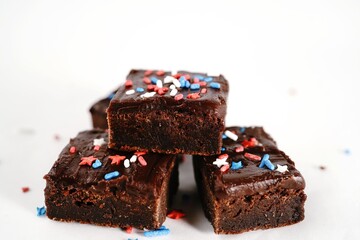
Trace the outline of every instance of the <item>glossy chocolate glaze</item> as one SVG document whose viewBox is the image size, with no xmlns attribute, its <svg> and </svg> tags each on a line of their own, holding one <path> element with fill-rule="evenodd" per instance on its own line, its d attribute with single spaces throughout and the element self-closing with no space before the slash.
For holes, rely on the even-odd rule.
<svg viewBox="0 0 360 240">
<path fill-rule="evenodd" d="M 209 179 L 210 188 L 216 196 L 220 197 L 226 195 L 234 195 L 238 196 L 251 195 L 257 193 L 261 194 L 273 188 L 280 187 L 286 189 L 305 189 L 305 182 L 300 172 L 296 169 L 293 161 L 283 152 L 277 149 L 275 141 L 266 133 L 262 127 L 250 127 L 246 128 L 234 127 L 230 127 L 226 129 L 235 133 L 238 137 L 237 142 L 229 138 L 223 139 L 223 146 L 227 149 L 221 153 L 230 155 L 226 162 L 232 163 L 233 161 L 237 162 L 241 160 L 243 168 L 236 170 L 229 169 L 225 172 L 221 172 L 219 167 L 213 164 L 213 163 L 219 155 L 206 157 L 200 156 L 194 156 L 194 161 L 195 167 L 201 169 Z M 283 173 L 265 168 L 259 168 L 260 161 L 256 161 L 249 159 L 244 156 L 245 153 L 255 154 L 262 157 L 265 153 L 270 155 L 270 160 L 275 166 L 279 165 L 287 165 L 289 171 Z M 235 152 L 235 148 L 240 146 L 245 141 L 249 140 L 254 136 L 258 143 L 254 146 L 245 147 L 243 152 Z"/>
<path fill-rule="evenodd" d="M 109 188 L 115 187 L 120 191 L 125 191 L 130 194 L 137 195 L 142 198 L 146 197 L 155 198 L 161 194 L 160 190 L 164 179 L 170 174 L 169 169 L 172 169 L 176 160 L 176 155 L 171 155 L 155 154 L 151 153 L 142 155 L 148 165 L 142 166 L 138 161 L 131 163 L 129 168 L 125 168 L 123 160 L 119 165 L 112 165 L 109 156 L 114 155 L 126 156 L 127 160 L 133 156 L 133 152 L 118 152 L 107 148 L 108 134 L 102 130 L 91 130 L 89 131 L 80 132 L 76 138 L 70 140 L 70 142 L 63 150 L 60 154 L 58 159 L 50 171 L 45 177 L 45 179 L 60 182 L 82 188 L 86 188 L 95 193 L 100 193 Z M 103 165 L 99 168 L 95 169 L 87 165 L 80 166 L 81 157 L 93 156 L 100 160 Z M 105 174 L 115 171 L 119 171 L 121 175 L 115 179 L 107 180 L 104 179 Z M 94 139 L 99 139 L 103 138 L 105 142 L 98 151 L 94 151 Z M 70 153 L 70 149 L 72 146 L 76 148 L 76 153 Z"/>
</svg>

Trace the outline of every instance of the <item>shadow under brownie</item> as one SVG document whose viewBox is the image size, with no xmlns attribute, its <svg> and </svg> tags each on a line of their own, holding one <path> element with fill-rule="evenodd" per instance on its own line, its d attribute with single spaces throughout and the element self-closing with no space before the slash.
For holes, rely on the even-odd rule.
<svg viewBox="0 0 360 240">
<path fill-rule="evenodd" d="M 92 130 L 79 133 L 64 149 L 46 177 L 45 200 L 47 211 L 47 216 L 52 219 L 62 221 L 74 221 L 114 227 L 133 227 L 141 229 L 157 229 L 165 222 L 169 197 L 176 193 L 178 182 L 177 156 L 139 152 L 134 153 L 113 151 L 107 148 L 108 133 L 101 130 Z"/>
<path fill-rule="evenodd" d="M 288 156 L 281 151 L 277 149 L 275 141 L 260 127 L 241 128 L 232 126 L 223 136 L 223 154 L 209 157 L 195 156 L 193 161 L 195 176 L 205 215 L 213 225 L 215 233 L 222 234 L 233 234 L 258 229 L 264 229 L 294 224 L 304 219 L 304 204 L 306 197 L 304 192 L 305 182 L 302 176 Z"/>
</svg>

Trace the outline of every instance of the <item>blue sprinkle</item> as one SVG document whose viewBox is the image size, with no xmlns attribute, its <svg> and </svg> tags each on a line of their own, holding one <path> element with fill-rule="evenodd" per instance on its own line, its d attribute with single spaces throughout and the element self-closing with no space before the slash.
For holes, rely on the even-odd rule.
<svg viewBox="0 0 360 240">
<path fill-rule="evenodd" d="M 43 205 L 43 207 L 37 207 L 37 216 L 44 216 L 46 213 L 46 209 Z"/>
<path fill-rule="evenodd" d="M 185 83 L 185 87 L 188 88 L 189 88 L 191 84 L 190 83 L 190 82 L 186 80 Z"/>
<path fill-rule="evenodd" d="M 115 95 L 115 93 L 111 93 L 107 98 L 111 100 Z"/>
<path fill-rule="evenodd" d="M 223 147 L 221 149 L 222 152 L 226 151 L 226 149 L 227 148 Z"/>
<path fill-rule="evenodd" d="M 137 89 L 136 87 L 136 92 L 140 92 L 138 93 L 144 92 L 144 89 L 140 87 L 138 87 Z"/>
<path fill-rule="evenodd" d="M 231 167 L 232 170 L 237 170 L 243 167 L 242 162 L 240 161 L 238 162 L 232 162 Z"/>
<path fill-rule="evenodd" d="M 246 129 L 245 127 L 242 127 L 239 129 L 241 133 L 244 133 Z"/>
<path fill-rule="evenodd" d="M 212 88 L 216 89 L 220 89 L 220 83 L 215 82 L 211 82 L 209 86 Z"/>
<path fill-rule="evenodd" d="M 224 134 L 222 134 L 222 139 L 227 139 L 228 137 Z"/>
<path fill-rule="evenodd" d="M 213 81 L 213 78 L 211 77 L 205 77 L 204 80 L 205 82 L 209 82 Z"/>
<path fill-rule="evenodd" d="M 204 76 L 200 75 L 194 75 L 193 78 L 196 78 L 200 80 L 201 81 L 202 81 L 206 78 Z"/>
<path fill-rule="evenodd" d="M 187 81 L 185 77 L 183 76 L 182 75 L 179 79 L 180 85 L 181 88 L 185 87 L 185 82 Z"/>
<path fill-rule="evenodd" d="M 109 180 L 117 177 L 121 175 L 120 174 L 118 171 L 115 171 L 105 174 L 104 178 L 105 180 Z"/>
<path fill-rule="evenodd" d="M 264 168 L 265 166 L 269 169 L 271 170 L 275 170 L 275 166 L 273 165 L 269 159 L 269 154 L 265 154 L 263 157 L 259 166 L 260 168 Z"/>
<path fill-rule="evenodd" d="M 196 83 L 192 84 L 191 83 L 190 89 L 193 90 L 199 90 L 200 89 L 200 85 L 198 84 L 194 84 Z"/>
<path fill-rule="evenodd" d="M 170 232 L 171 231 L 164 226 L 161 226 L 159 229 L 146 231 L 144 232 L 144 236 L 149 237 L 154 237 L 168 235 Z"/>
<path fill-rule="evenodd" d="M 158 79 L 155 77 L 151 77 L 150 79 L 153 84 L 156 84 Z"/>
<path fill-rule="evenodd" d="M 102 164 L 100 160 L 98 159 L 96 159 L 94 163 L 92 165 L 93 168 L 96 169 L 102 166 Z"/>
</svg>

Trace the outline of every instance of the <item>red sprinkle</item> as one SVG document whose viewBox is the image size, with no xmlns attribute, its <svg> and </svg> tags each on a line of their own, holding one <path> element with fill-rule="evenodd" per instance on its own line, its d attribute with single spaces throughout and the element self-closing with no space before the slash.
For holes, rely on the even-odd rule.
<svg viewBox="0 0 360 240">
<path fill-rule="evenodd" d="M 124 229 L 126 233 L 131 234 L 132 232 L 132 227 L 127 227 Z"/>
<path fill-rule="evenodd" d="M 200 98 L 200 94 L 198 92 L 196 93 L 192 93 L 188 94 L 187 98 L 190 99 L 196 99 Z"/>
<path fill-rule="evenodd" d="M 155 75 L 162 76 L 166 73 L 162 70 L 160 70 L 155 73 L 157 74 Z"/>
<path fill-rule="evenodd" d="M 121 161 L 122 161 L 127 157 L 125 156 L 116 155 L 112 156 L 109 156 L 109 159 L 112 160 L 111 165 L 119 165 Z"/>
<path fill-rule="evenodd" d="M 22 192 L 24 193 L 29 192 L 30 188 L 28 187 L 22 187 Z"/>
<path fill-rule="evenodd" d="M 126 80 L 125 85 L 125 87 L 132 87 L 133 85 L 133 84 L 132 80 L 128 80 L 130 79 Z"/>
<path fill-rule="evenodd" d="M 191 78 L 192 77 L 188 74 L 184 74 L 186 75 L 182 75 L 184 76 L 186 80 L 190 80 Z"/>
<path fill-rule="evenodd" d="M 174 99 L 177 101 L 183 99 L 183 94 L 179 94 L 175 96 Z"/>
<path fill-rule="evenodd" d="M 193 81 L 193 83 L 199 83 L 201 81 L 197 78 L 194 78 Z"/>
<path fill-rule="evenodd" d="M 94 151 L 98 151 L 100 148 L 100 146 L 99 145 L 95 145 L 94 147 Z"/>
<path fill-rule="evenodd" d="M 186 214 L 179 210 L 173 210 L 167 214 L 167 217 L 174 219 L 179 219 L 184 217 L 185 215 Z"/>
<path fill-rule="evenodd" d="M 243 155 L 247 158 L 248 158 L 252 160 L 259 161 L 261 160 L 261 157 L 253 154 L 247 153 L 246 153 Z"/>
<path fill-rule="evenodd" d="M 141 156 L 146 154 L 148 152 L 146 151 L 140 151 L 133 153 L 137 156 Z"/>
<path fill-rule="evenodd" d="M 199 85 L 202 87 L 204 87 L 208 84 L 204 81 L 200 82 L 199 81 Z"/>
<path fill-rule="evenodd" d="M 226 172 L 230 167 L 229 163 L 228 165 L 223 165 L 220 169 L 221 172 Z"/>
<path fill-rule="evenodd" d="M 243 152 L 244 150 L 244 148 L 241 144 L 240 146 L 235 148 L 235 152 Z"/>
<path fill-rule="evenodd" d="M 159 95 L 164 95 L 166 92 L 162 89 L 164 88 L 159 88 L 157 92 Z"/>
<path fill-rule="evenodd" d="M 143 80 L 144 83 L 149 84 L 151 83 L 151 81 L 148 77 L 144 77 Z"/>
<path fill-rule="evenodd" d="M 244 140 L 241 144 L 244 148 L 251 147 L 255 146 L 256 142 L 251 140 Z"/>
<path fill-rule="evenodd" d="M 156 85 L 150 84 L 151 85 L 147 85 L 147 90 L 150 91 L 154 91 L 156 87 Z"/>
<path fill-rule="evenodd" d="M 204 94 L 208 91 L 207 90 L 206 88 L 202 88 L 201 91 L 202 94 Z"/>
<path fill-rule="evenodd" d="M 146 70 L 144 74 L 146 76 L 150 76 L 151 75 L 153 71 L 151 70 Z"/>
<path fill-rule="evenodd" d="M 222 159 L 230 157 L 228 155 L 228 154 L 222 154 L 217 157 L 217 158 Z"/>
<path fill-rule="evenodd" d="M 81 159 L 81 163 L 80 161 L 79 165 L 87 165 L 91 166 L 92 164 L 97 158 L 94 157 L 94 156 L 91 156 L 87 157 L 82 157 Z"/>
<path fill-rule="evenodd" d="M 73 154 L 76 152 L 76 148 L 73 146 L 71 146 L 69 151 L 72 155 Z"/>
<path fill-rule="evenodd" d="M 175 78 L 178 79 L 183 75 L 179 73 L 178 73 L 172 76 Z"/>
<path fill-rule="evenodd" d="M 138 155 L 138 159 L 139 163 L 143 166 L 146 166 L 147 164 L 147 163 L 144 158 L 140 155 L 139 157 Z"/>
</svg>

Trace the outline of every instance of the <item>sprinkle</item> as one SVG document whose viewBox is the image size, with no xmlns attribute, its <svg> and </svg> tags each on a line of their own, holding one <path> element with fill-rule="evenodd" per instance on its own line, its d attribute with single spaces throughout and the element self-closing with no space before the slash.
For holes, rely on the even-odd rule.
<svg viewBox="0 0 360 240">
<path fill-rule="evenodd" d="M 222 137 L 222 139 L 224 139 L 228 138 L 223 132 Z"/>
<path fill-rule="evenodd" d="M 28 187 L 22 187 L 22 192 L 24 193 L 29 192 L 30 188 Z"/>
<path fill-rule="evenodd" d="M 133 83 L 132 80 L 128 80 L 130 79 L 126 80 L 125 85 L 125 87 L 132 87 Z"/>
<path fill-rule="evenodd" d="M 106 143 L 104 139 L 105 138 L 100 138 L 98 139 L 94 139 L 93 141 L 93 145 L 98 146 L 100 146 Z"/>
<path fill-rule="evenodd" d="M 178 79 L 183 75 L 179 73 L 178 73 L 171 76 L 175 77 L 174 78 Z"/>
<path fill-rule="evenodd" d="M 150 84 L 148 85 L 147 86 L 147 90 L 150 91 L 154 91 L 156 87 L 156 85 Z"/>
<path fill-rule="evenodd" d="M 147 154 L 147 151 L 138 151 L 134 153 L 136 156 L 141 156 Z"/>
<path fill-rule="evenodd" d="M 173 84 L 178 88 L 182 87 L 181 86 L 181 84 L 179 80 L 175 78 L 173 80 Z"/>
<path fill-rule="evenodd" d="M 158 80 L 156 77 L 151 77 L 150 79 L 153 84 L 156 84 Z"/>
<path fill-rule="evenodd" d="M 131 95 L 135 93 L 135 90 L 131 89 L 133 90 L 129 90 L 125 92 L 126 94 L 127 95 Z"/>
<path fill-rule="evenodd" d="M 201 91 L 202 94 L 204 94 L 208 91 L 207 90 L 206 88 L 202 88 Z"/>
<path fill-rule="evenodd" d="M 180 87 L 183 88 L 185 87 L 185 84 L 186 80 L 184 76 L 181 76 L 179 79 Z"/>
<path fill-rule="evenodd" d="M 244 151 L 244 147 L 241 145 L 235 148 L 235 152 L 243 152 Z"/>
<path fill-rule="evenodd" d="M 179 219 L 184 217 L 185 215 L 186 214 L 179 210 L 173 210 L 167 214 L 167 218 L 168 217 L 172 219 Z"/>
<path fill-rule="evenodd" d="M 260 168 L 264 168 L 265 166 L 271 170 L 274 170 L 275 168 L 275 167 L 271 162 L 269 159 L 270 158 L 269 154 L 264 154 L 263 159 L 262 157 L 261 162 L 259 166 Z"/>
<path fill-rule="evenodd" d="M 173 84 L 171 84 L 169 88 L 172 90 L 176 88 L 177 87 Z"/>
<path fill-rule="evenodd" d="M 109 99 L 111 100 L 115 95 L 115 93 L 112 93 L 106 98 Z"/>
<path fill-rule="evenodd" d="M 177 101 L 183 99 L 183 94 L 179 94 L 175 96 L 174 99 Z"/>
<path fill-rule="evenodd" d="M 260 161 L 261 159 L 261 157 L 257 155 L 249 153 L 245 153 L 244 156 L 249 159 L 257 161 Z"/>
<path fill-rule="evenodd" d="M 193 83 L 199 83 L 201 81 L 197 78 L 194 78 L 193 81 Z"/>
<path fill-rule="evenodd" d="M 101 147 L 97 145 L 95 146 L 94 147 L 94 151 L 98 151 L 100 148 Z"/>
<path fill-rule="evenodd" d="M 144 88 L 138 87 L 137 89 L 136 87 L 136 92 L 139 92 L 140 93 L 145 91 Z"/>
<path fill-rule="evenodd" d="M 227 159 L 229 157 L 228 154 L 222 154 L 217 157 L 220 159 L 225 159 L 223 158 Z"/>
<path fill-rule="evenodd" d="M 194 78 L 196 78 L 200 80 L 200 81 L 204 80 L 205 77 L 201 75 L 194 75 Z"/>
<path fill-rule="evenodd" d="M 224 134 L 228 137 L 234 141 L 237 141 L 238 137 L 237 135 L 232 132 L 228 130 L 226 130 Z"/>
<path fill-rule="evenodd" d="M 190 85 L 190 89 L 193 90 L 199 90 L 200 89 L 200 85 L 196 83 L 194 83 Z"/>
<path fill-rule="evenodd" d="M 106 180 L 110 180 L 119 176 L 120 176 L 120 173 L 118 171 L 115 171 L 105 174 L 104 179 Z"/>
<path fill-rule="evenodd" d="M 188 74 L 184 74 L 186 75 L 182 75 L 184 76 L 186 80 L 190 80 L 191 78 L 192 77 Z"/>
<path fill-rule="evenodd" d="M 145 76 L 147 76 L 151 75 L 153 71 L 151 70 L 146 70 L 144 73 Z"/>
<path fill-rule="evenodd" d="M 213 78 L 212 77 L 206 77 L 203 79 L 205 82 L 209 82 L 213 81 Z M 211 85 L 211 84 L 210 83 L 210 85 Z"/>
<path fill-rule="evenodd" d="M 276 172 L 277 171 L 281 173 L 284 173 L 288 171 L 288 166 L 286 165 L 281 165 L 277 164 Z"/>
<path fill-rule="evenodd" d="M 90 157 L 82 157 L 81 159 L 81 163 L 80 161 L 79 165 L 87 165 L 91 166 L 94 161 L 98 159 L 93 156 L 88 156 Z"/>
<path fill-rule="evenodd" d="M 251 138 L 250 140 L 244 140 L 241 144 L 244 148 L 251 147 L 252 147 L 256 146 L 258 142 L 257 141 L 255 138 Z"/>
<path fill-rule="evenodd" d="M 205 82 L 201 82 L 199 83 L 201 87 L 203 87 L 207 86 L 207 83 Z"/>
<path fill-rule="evenodd" d="M 136 162 L 137 158 L 137 157 L 138 156 L 134 155 L 130 158 L 130 162 L 133 162 L 131 163 Z"/>
<path fill-rule="evenodd" d="M 43 207 L 37 207 L 37 216 L 44 216 L 46 213 L 46 209 L 43 205 Z"/>
<path fill-rule="evenodd" d="M 162 70 L 160 70 L 155 73 L 157 74 L 155 75 L 162 76 L 166 73 Z"/>
<path fill-rule="evenodd" d="M 128 226 L 130 227 L 127 227 L 123 228 L 126 233 L 131 234 L 132 232 L 132 227 Z"/>
<path fill-rule="evenodd" d="M 160 227 L 159 229 L 146 231 L 144 232 L 144 236 L 149 237 L 155 237 L 167 235 L 170 233 L 170 230 L 168 229 L 164 226 Z"/>
<path fill-rule="evenodd" d="M 220 169 L 221 172 L 225 172 L 231 167 L 228 165 L 223 165 Z"/>
<path fill-rule="evenodd" d="M 227 154 L 223 154 L 221 155 L 216 159 L 217 160 L 213 162 L 214 165 L 218 165 L 216 166 L 219 167 L 219 168 L 224 165 L 228 165 L 230 163 L 226 162 L 226 161 L 228 157 L 228 155 Z M 224 156 L 226 155 L 226 157 L 222 157 Z"/>
<path fill-rule="evenodd" d="M 156 86 L 160 88 L 164 87 L 163 86 L 163 83 L 161 79 L 160 81 L 159 78 L 156 83 Z"/>
<path fill-rule="evenodd" d="M 125 168 L 129 168 L 130 167 L 130 163 L 129 159 L 125 159 L 124 162 L 124 166 Z"/>
<path fill-rule="evenodd" d="M 209 86 L 214 89 L 220 89 L 220 84 L 216 82 L 211 82 Z"/>
<path fill-rule="evenodd" d="M 225 147 L 221 147 L 221 152 L 225 152 L 226 150 L 226 148 Z"/>
<path fill-rule="evenodd" d="M 96 169 L 102 166 L 102 164 L 100 160 L 98 159 L 96 159 L 94 163 L 92 165 L 93 168 Z"/>
<path fill-rule="evenodd" d="M 111 160 L 112 160 L 111 165 L 119 165 L 121 161 L 123 161 L 126 157 L 127 156 L 114 155 L 112 156 L 107 157 Z"/>
<path fill-rule="evenodd" d="M 159 88 L 157 92 L 159 95 L 164 95 L 168 90 L 168 88 Z"/>
<path fill-rule="evenodd" d="M 177 80 L 177 79 L 171 76 L 166 76 L 164 79 L 164 83 L 166 84 L 171 83 L 175 80 Z"/>
<path fill-rule="evenodd" d="M 170 96 L 175 96 L 178 92 L 179 91 L 175 88 L 176 89 L 172 89 L 170 93 Z M 174 86 L 173 84 L 172 86 Z"/>
<path fill-rule="evenodd" d="M 196 99 L 200 98 L 200 94 L 198 92 L 196 93 L 191 93 L 187 95 L 187 98 L 190 99 Z"/>
<path fill-rule="evenodd" d="M 73 154 L 76 152 L 76 148 L 73 146 L 71 146 L 69 151 L 72 155 Z"/>
<path fill-rule="evenodd" d="M 245 127 L 240 127 L 239 129 L 241 133 L 244 133 L 246 129 Z"/>
<path fill-rule="evenodd" d="M 147 98 L 152 97 L 157 93 L 155 92 L 147 92 L 139 96 L 143 97 L 141 98 Z"/>
<path fill-rule="evenodd" d="M 143 157 L 142 156 L 138 156 L 138 160 L 139 162 L 142 166 L 146 166 L 147 164 L 147 163 Z"/>
<path fill-rule="evenodd" d="M 143 80 L 144 83 L 146 84 L 150 84 L 151 82 L 151 81 L 148 77 L 144 77 Z"/>
<path fill-rule="evenodd" d="M 186 81 L 185 84 L 185 88 L 190 88 L 191 85 L 189 81 Z"/>
<path fill-rule="evenodd" d="M 242 168 L 243 166 L 241 161 L 237 162 L 232 162 L 231 166 L 231 170 L 237 170 Z"/>
</svg>

